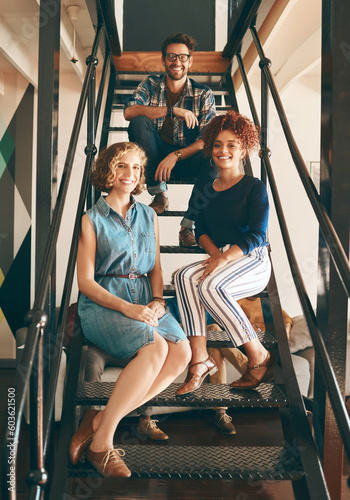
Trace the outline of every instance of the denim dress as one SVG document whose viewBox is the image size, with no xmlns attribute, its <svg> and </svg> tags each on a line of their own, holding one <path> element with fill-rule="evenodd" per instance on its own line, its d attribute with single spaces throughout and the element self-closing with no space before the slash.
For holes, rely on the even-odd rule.
<svg viewBox="0 0 350 500">
<path fill-rule="evenodd" d="M 141 275 L 146 274 L 153 269 L 155 262 L 156 248 L 154 228 L 154 213 L 153 209 L 132 199 L 132 204 L 126 215 L 125 219 L 110 207 L 102 195 L 96 204 L 87 213 L 96 234 L 97 243 L 95 265 L 95 280 L 104 288 L 114 295 L 133 304 L 147 305 L 152 300 L 152 292 L 149 280 L 147 276 L 135 279 L 123 278 L 108 275 L 114 274 L 121 275 L 131 274 Z M 78 312 L 85 337 L 106 352 L 115 357 L 126 358 L 133 356 L 144 345 L 154 342 L 154 330 L 164 338 L 169 341 L 177 343 L 181 340 L 187 340 L 186 336 L 178 323 L 171 314 L 168 307 L 156 328 L 147 324 L 127 317 L 120 312 L 100 306 L 81 293 L 78 304 Z"/>
</svg>

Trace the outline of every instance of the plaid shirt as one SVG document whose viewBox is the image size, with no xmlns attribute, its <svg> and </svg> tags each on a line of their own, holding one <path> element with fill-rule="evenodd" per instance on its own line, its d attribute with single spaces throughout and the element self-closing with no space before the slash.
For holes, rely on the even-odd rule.
<svg viewBox="0 0 350 500">
<path fill-rule="evenodd" d="M 207 124 L 216 114 L 214 97 L 210 88 L 204 85 L 200 84 L 189 78 L 187 78 L 185 87 L 183 93 L 176 106 L 192 111 L 198 119 L 199 125 L 192 129 L 188 129 L 184 120 L 182 120 L 173 115 L 173 142 L 175 146 L 185 147 L 190 145 L 202 137 L 204 129 Z M 125 108 L 135 105 L 155 106 L 158 107 L 167 106 L 167 98 L 166 75 L 162 76 L 153 75 L 146 78 L 140 83 L 130 99 L 126 104 Z M 152 120 L 159 132 L 163 125 L 165 117 Z"/>
</svg>

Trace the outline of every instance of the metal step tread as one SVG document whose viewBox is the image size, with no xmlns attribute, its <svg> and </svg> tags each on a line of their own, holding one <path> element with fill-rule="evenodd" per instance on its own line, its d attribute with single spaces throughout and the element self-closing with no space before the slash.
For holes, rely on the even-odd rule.
<svg viewBox="0 0 350 500">
<path fill-rule="evenodd" d="M 115 92 L 118 93 L 119 90 L 134 90 L 139 84 L 143 79 L 122 79 L 116 84 L 115 88 Z M 227 91 L 231 88 L 229 86 L 224 84 L 225 83 L 217 82 L 210 82 L 210 88 L 213 90 L 217 91 L 224 90 L 222 91 Z"/>
<path fill-rule="evenodd" d="M 219 348 L 233 347 L 232 341 L 228 335 L 224 330 L 218 331 L 213 331 L 207 330 L 207 343 L 208 347 L 221 347 Z M 270 350 L 277 347 L 277 342 L 274 336 L 269 333 L 264 331 L 259 331 L 261 332 L 257 332 L 257 336 L 266 349 Z M 83 337 L 83 344 L 87 346 L 93 346 L 95 345 Z"/>
<path fill-rule="evenodd" d="M 172 211 L 169 210 L 165 211 L 161 214 L 158 214 L 159 217 L 182 217 L 184 216 L 186 212 L 184 211 Z"/>
<path fill-rule="evenodd" d="M 174 284 L 167 284 L 163 286 L 164 296 L 174 296 L 175 294 L 175 288 Z M 264 298 L 268 298 L 268 293 L 266 288 L 263 290 L 254 296 L 257 297 Z"/>
<path fill-rule="evenodd" d="M 177 254 L 181 253 L 184 254 L 193 253 L 200 254 L 204 254 L 206 253 L 204 249 L 198 246 L 187 247 L 173 246 L 160 246 L 160 252 L 163 253 Z"/>
<path fill-rule="evenodd" d="M 176 383 L 172 383 L 168 388 L 161 392 L 158 396 L 147 402 L 147 406 L 185 407 L 208 408 L 220 406 L 247 408 L 267 408 L 284 407 L 288 405 L 287 397 L 284 391 L 284 386 L 273 383 L 262 383 L 257 388 L 244 390 L 237 390 L 232 388 L 227 384 L 217 384 L 203 383 L 201 387 L 194 392 L 181 396 L 176 396 L 175 391 L 182 384 Z M 105 405 L 109 399 L 115 384 L 114 382 L 83 382 L 78 388 L 76 400 L 76 405 Z"/>
<path fill-rule="evenodd" d="M 123 459 L 132 472 L 132 478 L 161 478 L 168 479 L 172 478 L 189 479 L 225 479 L 248 480 L 300 480 L 305 476 L 299 459 L 292 455 L 289 450 L 281 446 L 248 447 L 228 446 L 169 446 L 167 441 L 163 441 L 156 444 L 144 445 L 121 445 L 126 454 Z M 70 477 L 100 477 L 99 473 L 87 462 L 80 461 L 75 467 L 71 467 L 68 473 Z"/>
<path fill-rule="evenodd" d="M 219 72 L 190 72 L 188 75 L 190 78 L 195 75 L 200 76 L 220 76 L 224 77 L 225 73 Z M 147 71 L 116 71 L 117 75 L 142 75 L 149 76 L 151 72 Z M 154 75 L 162 75 L 166 73 L 163 71 L 152 71 L 151 74 Z"/>
<path fill-rule="evenodd" d="M 126 126 L 122 127 L 109 127 L 109 131 L 112 132 L 124 131 L 128 131 L 128 127 Z"/>
<path fill-rule="evenodd" d="M 223 348 L 226 347 L 234 347 L 229 336 L 224 330 L 220 331 L 210 331 L 210 329 L 207 333 L 207 343 L 208 347 L 219 347 Z M 266 349 L 270 350 L 277 347 L 277 343 L 276 339 L 273 335 L 268 332 L 262 331 L 257 332 L 257 336 L 260 341 Z"/>
<path fill-rule="evenodd" d="M 123 103 L 114 103 L 112 106 L 112 110 L 124 110 L 125 106 L 125 104 Z M 232 109 L 232 107 L 230 106 L 223 106 L 216 104 L 216 110 L 219 111 L 226 111 Z"/>
</svg>

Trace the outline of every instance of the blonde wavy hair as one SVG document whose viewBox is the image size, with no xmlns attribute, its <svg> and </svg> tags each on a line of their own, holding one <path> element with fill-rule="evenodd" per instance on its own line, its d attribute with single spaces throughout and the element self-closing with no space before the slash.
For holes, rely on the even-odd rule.
<svg viewBox="0 0 350 500">
<path fill-rule="evenodd" d="M 93 169 L 90 175 L 90 182 L 98 191 L 110 193 L 115 180 L 117 166 L 124 155 L 129 152 L 133 152 L 139 156 L 141 169 L 139 182 L 131 194 L 136 195 L 140 194 L 145 188 L 145 166 L 147 162 L 146 152 L 137 144 L 132 142 L 122 142 L 113 144 L 99 154 L 99 156 L 95 162 Z"/>
</svg>

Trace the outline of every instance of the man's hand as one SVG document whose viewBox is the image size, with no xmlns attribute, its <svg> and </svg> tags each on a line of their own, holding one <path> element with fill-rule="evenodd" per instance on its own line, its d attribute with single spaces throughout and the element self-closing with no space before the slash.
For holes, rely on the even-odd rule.
<svg viewBox="0 0 350 500">
<path fill-rule="evenodd" d="M 199 125 L 198 120 L 194 113 L 189 110 L 177 107 L 173 107 L 173 114 L 178 118 L 185 121 L 188 128 L 193 128 L 197 125 L 198 126 Z"/>
<path fill-rule="evenodd" d="M 177 161 L 177 156 L 172 152 L 163 159 L 159 164 L 155 174 L 155 180 L 159 180 L 159 182 L 167 182 L 170 178 L 171 172 L 175 165 Z"/>
</svg>

